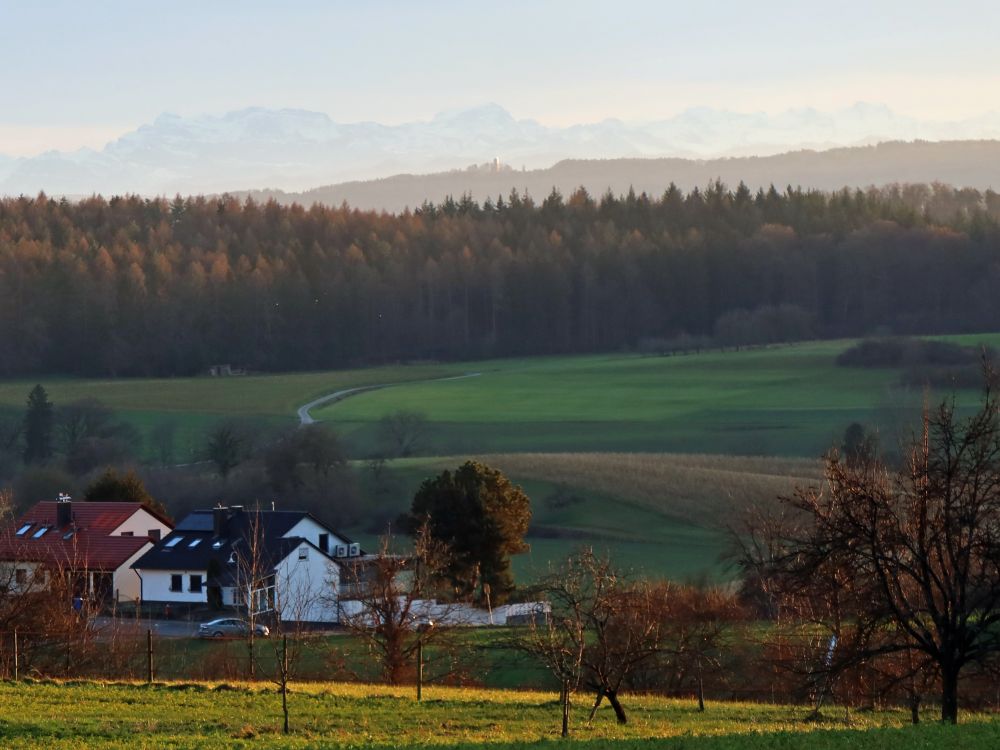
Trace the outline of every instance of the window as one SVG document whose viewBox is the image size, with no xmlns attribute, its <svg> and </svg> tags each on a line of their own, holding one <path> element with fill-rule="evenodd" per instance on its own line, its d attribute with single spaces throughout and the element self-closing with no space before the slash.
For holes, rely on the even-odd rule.
<svg viewBox="0 0 1000 750">
<path fill-rule="evenodd" d="M 217 550 L 221 548 L 224 544 L 224 540 L 218 539 L 212 543 L 212 548 Z"/>
<path fill-rule="evenodd" d="M 46 526 L 41 526 L 32 536 L 32 538 L 37 539 L 41 538 L 50 528 Z"/>
<path fill-rule="evenodd" d="M 318 546 L 323 552 L 328 553 L 329 551 L 329 534 L 324 533 L 319 535 L 319 542 Z"/>
<path fill-rule="evenodd" d="M 161 537 L 161 529 L 150 529 L 147 534 L 150 539 L 154 541 L 159 541 Z"/>
<path fill-rule="evenodd" d="M 190 542 L 188 546 L 189 548 L 193 548 L 199 545 L 202 540 L 201 538 L 195 538 Z"/>
<path fill-rule="evenodd" d="M 171 577 L 170 591 L 174 592 L 178 592 L 182 591 L 183 582 L 182 584 L 183 575 L 178 574 L 172 574 Z"/>
<path fill-rule="evenodd" d="M 26 534 L 33 524 L 31 523 L 27 523 L 20 527 L 16 533 L 17 536 L 22 536 Z"/>
<path fill-rule="evenodd" d="M 71 530 L 66 533 L 62 537 L 64 541 L 68 541 L 68 540 L 72 539 L 75 534 L 75 530 Z"/>
<path fill-rule="evenodd" d="M 298 553 L 298 560 L 304 560 L 308 559 L 308 548 L 303 546 L 299 548 Z"/>
<path fill-rule="evenodd" d="M 190 584 L 189 591 L 195 593 L 200 593 L 202 590 L 202 575 L 190 575 Z"/>
<path fill-rule="evenodd" d="M 132 537 L 134 536 L 134 532 L 129 531 L 127 532 L 122 532 L 121 535 L 123 537 Z"/>
<path fill-rule="evenodd" d="M 15 580 L 17 585 L 22 586 L 27 583 L 27 570 L 23 568 L 15 568 Z"/>
<path fill-rule="evenodd" d="M 172 548 L 179 544 L 183 540 L 184 536 L 175 536 L 165 543 L 165 548 Z"/>
</svg>

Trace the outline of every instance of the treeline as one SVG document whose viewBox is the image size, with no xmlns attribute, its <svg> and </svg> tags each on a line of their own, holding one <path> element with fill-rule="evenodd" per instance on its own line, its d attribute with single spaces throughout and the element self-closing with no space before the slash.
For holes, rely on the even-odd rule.
<svg viewBox="0 0 1000 750">
<path fill-rule="evenodd" d="M 565 198 L 554 192 L 540 202 L 516 193 L 480 204 L 466 197 L 394 215 L 326 207 L 285 207 L 226 197 L 148 200 L 133 196 L 68 202 L 39 197 L 0 200 L 0 371 L 5 375 L 60 373 L 87 375 L 176 375 L 197 373 L 218 362 L 262 371 L 327 368 L 390 361 L 584 352 L 639 347 L 644 342 L 711 338 L 726 344 L 868 334 L 995 330 L 1000 324 L 1000 195 L 933 185 L 822 193 L 790 189 L 753 192 L 716 183 L 700 190 L 594 198 L 581 190 Z"/>
</svg>

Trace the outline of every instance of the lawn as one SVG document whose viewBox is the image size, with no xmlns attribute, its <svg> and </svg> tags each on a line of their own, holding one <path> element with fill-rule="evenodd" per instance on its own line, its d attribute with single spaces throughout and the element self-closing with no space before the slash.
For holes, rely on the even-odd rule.
<svg viewBox="0 0 1000 750">
<path fill-rule="evenodd" d="M 706 712 L 700 715 L 691 701 L 628 696 L 623 700 L 631 718 L 627 725 L 617 725 L 610 710 L 602 707 L 592 723 L 586 722 L 585 697 L 580 696 L 572 718 L 570 743 L 558 740 L 558 706 L 555 693 L 429 687 L 421 704 L 414 700 L 412 688 L 332 683 L 293 684 L 289 700 L 292 734 L 280 734 L 280 696 L 271 688 L 203 683 L 172 683 L 152 685 L 47 682 L 43 684 L 0 684 L 0 701 L 5 708 L 0 723 L 0 738 L 5 748 L 215 748 L 424 747 L 461 748 L 490 746 L 500 749 L 576 745 L 588 748 L 694 748 L 698 750 L 773 748 L 991 748 L 1000 742 L 1000 724 L 987 715 L 967 715 L 959 728 L 935 725 L 907 726 L 905 711 L 852 712 L 848 726 L 843 708 L 830 707 L 824 721 L 806 721 L 806 708 L 744 703 L 710 703 Z"/>
</svg>

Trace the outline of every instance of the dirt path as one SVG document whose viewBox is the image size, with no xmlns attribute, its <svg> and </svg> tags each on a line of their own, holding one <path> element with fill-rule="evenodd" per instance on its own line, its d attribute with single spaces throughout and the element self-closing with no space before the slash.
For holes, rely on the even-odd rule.
<svg viewBox="0 0 1000 750">
<path fill-rule="evenodd" d="M 418 383 L 449 381 L 481 376 L 482 372 L 474 372 L 460 375 L 438 378 L 372 385 L 340 390 L 317 398 L 298 408 L 297 413 L 301 425 L 313 424 L 318 421 L 311 416 L 310 411 L 318 406 L 337 402 L 354 395 L 364 392 L 402 385 L 408 385 Z"/>
</svg>

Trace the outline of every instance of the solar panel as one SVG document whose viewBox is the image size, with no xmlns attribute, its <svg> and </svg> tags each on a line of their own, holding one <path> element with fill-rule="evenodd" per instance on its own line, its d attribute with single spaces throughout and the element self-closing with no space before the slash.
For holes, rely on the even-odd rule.
<svg viewBox="0 0 1000 750">
<path fill-rule="evenodd" d="M 175 531 L 208 532 L 214 530 L 214 521 L 212 513 L 196 513 L 190 514 L 180 521 L 175 528 Z"/>
</svg>

